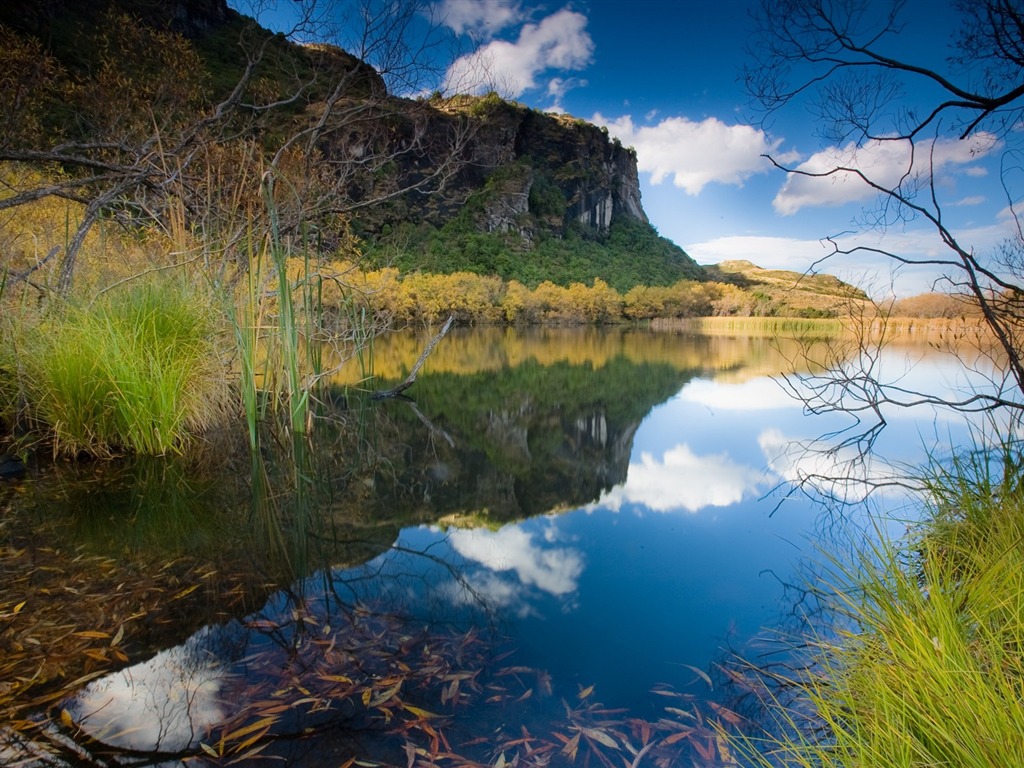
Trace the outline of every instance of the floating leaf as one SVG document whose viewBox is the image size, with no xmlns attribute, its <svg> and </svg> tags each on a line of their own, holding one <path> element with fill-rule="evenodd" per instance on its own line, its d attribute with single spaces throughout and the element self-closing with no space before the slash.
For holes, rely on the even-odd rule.
<svg viewBox="0 0 1024 768">
<path fill-rule="evenodd" d="M 16 605 L 13 609 L 13 614 L 16 615 L 23 609 L 27 602 L 27 601 L 22 601 Z"/>
<path fill-rule="evenodd" d="M 244 742 L 236 747 L 234 751 L 241 751 L 264 735 L 277 720 L 277 717 L 265 717 L 235 731 L 227 733 L 221 739 L 225 741 L 236 741 L 245 736 L 255 732 L 259 732 L 257 736 Z"/>
<path fill-rule="evenodd" d="M 110 634 L 106 632 L 90 630 L 86 630 L 73 633 L 75 636 L 89 639 L 105 639 L 110 637 Z"/>
<path fill-rule="evenodd" d="M 743 717 L 731 710 L 721 705 L 714 702 L 709 702 L 709 704 L 715 713 L 731 725 L 736 726 L 740 725 L 744 719 Z"/>
<path fill-rule="evenodd" d="M 578 749 L 580 737 L 580 733 L 578 733 L 566 743 L 562 750 L 562 754 L 566 755 L 572 763 L 575 761 Z"/>
<path fill-rule="evenodd" d="M 692 713 L 687 711 L 672 707 L 665 707 L 665 711 L 691 720 L 696 719 L 695 715 Z"/>
<path fill-rule="evenodd" d="M 353 682 L 351 678 L 343 675 L 322 674 L 318 677 L 324 681 L 344 683 L 350 684 Z"/>
<path fill-rule="evenodd" d="M 687 728 L 677 732 L 668 736 L 660 742 L 662 744 L 668 746 L 676 743 L 690 736 L 695 730 L 691 728 Z"/>
<path fill-rule="evenodd" d="M 246 751 L 246 752 L 235 757 L 230 760 L 228 764 L 235 764 L 251 758 L 255 756 L 269 746 L 270 742 L 265 742 L 259 744 Z"/>
<path fill-rule="evenodd" d="M 215 758 L 219 758 L 220 756 L 214 748 L 206 744 L 201 742 L 200 746 L 203 751 L 209 755 Z"/>
<path fill-rule="evenodd" d="M 402 703 L 402 707 L 419 718 L 426 720 L 427 719 L 442 717 L 441 715 L 410 705 Z"/>
<path fill-rule="evenodd" d="M 715 750 L 712 742 L 699 739 L 693 739 L 690 743 L 691 745 L 706 762 L 711 763 L 715 757 Z"/>
<path fill-rule="evenodd" d="M 187 596 L 195 591 L 199 588 L 200 584 L 195 584 L 179 592 L 170 599 L 173 600 L 178 600 L 183 598 Z"/>
<path fill-rule="evenodd" d="M 709 688 L 713 689 L 713 684 L 711 679 L 707 673 L 700 669 L 694 666 L 687 664 L 682 664 L 682 666 L 692 671 L 705 681 Z"/>
<path fill-rule="evenodd" d="M 593 693 L 595 686 L 591 685 L 584 689 L 579 692 L 578 697 L 580 700 L 584 700 L 588 697 Z"/>
<path fill-rule="evenodd" d="M 727 741 L 724 735 L 720 733 L 716 733 L 715 736 L 721 761 L 724 765 L 731 766 L 738 766 L 739 764 L 732 754 Z"/>
<path fill-rule="evenodd" d="M 602 744 L 603 745 L 613 749 L 619 749 L 618 743 L 609 735 L 605 732 L 594 728 L 582 728 L 582 733 L 589 738 Z"/>
<path fill-rule="evenodd" d="M 393 698 L 400 690 L 403 681 L 400 679 L 395 685 L 381 692 L 369 699 L 369 706 L 373 707 L 377 707 Z M 364 693 L 364 699 L 367 697 Z"/>
</svg>

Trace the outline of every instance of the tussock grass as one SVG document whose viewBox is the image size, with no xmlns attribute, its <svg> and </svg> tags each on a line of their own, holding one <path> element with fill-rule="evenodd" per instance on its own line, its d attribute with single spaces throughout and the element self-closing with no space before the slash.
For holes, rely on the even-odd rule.
<svg viewBox="0 0 1024 768">
<path fill-rule="evenodd" d="M 893 768 L 932 766 L 975 768 L 1024 765 L 1024 493 L 1020 485 L 1021 454 L 1007 447 L 996 461 L 978 454 L 956 461 L 951 470 L 935 469 L 928 479 L 933 514 L 919 532 L 903 543 L 886 542 L 866 549 L 854 566 L 833 564 L 837 609 L 845 628 L 835 639 L 816 641 L 808 674 L 780 681 L 798 694 L 785 708 L 775 699 L 773 736 L 762 739 L 748 738 L 739 748 L 753 765 Z M 799 718 L 804 711 L 812 712 L 809 722 Z"/>
<path fill-rule="evenodd" d="M 4 333 L 0 365 L 13 370 L 13 381 L 0 392 L 0 410 L 9 420 L 22 419 L 36 431 L 51 432 L 57 452 L 104 454 L 125 450 L 148 455 L 180 451 L 189 440 L 221 420 L 228 398 L 228 388 L 218 349 L 219 320 L 211 309 L 211 298 L 179 282 L 166 281 L 128 284 L 102 295 L 90 304 L 71 302 L 40 317 L 19 316 Z"/>
</svg>

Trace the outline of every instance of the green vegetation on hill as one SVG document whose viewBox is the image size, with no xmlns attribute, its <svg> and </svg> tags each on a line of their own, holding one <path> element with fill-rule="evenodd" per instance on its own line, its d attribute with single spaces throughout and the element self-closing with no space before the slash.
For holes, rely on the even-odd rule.
<svg viewBox="0 0 1024 768">
<path fill-rule="evenodd" d="M 533 289 L 546 280 L 564 286 L 601 279 L 622 293 L 638 285 L 670 286 L 682 279 L 701 280 L 705 277 L 682 250 L 658 234 L 650 225 L 623 217 L 614 219 L 607 236 L 600 236 L 581 227 L 570 227 L 564 236 L 546 232 L 539 232 L 531 248 L 517 232 L 480 232 L 472 225 L 472 205 L 466 211 L 439 228 L 425 222 L 420 224 L 402 223 L 388 230 L 389 236 L 368 247 L 368 267 L 394 266 L 403 272 L 419 271 L 438 274 L 465 272 L 481 275 L 495 275 L 506 281 L 515 280 Z"/>
</svg>

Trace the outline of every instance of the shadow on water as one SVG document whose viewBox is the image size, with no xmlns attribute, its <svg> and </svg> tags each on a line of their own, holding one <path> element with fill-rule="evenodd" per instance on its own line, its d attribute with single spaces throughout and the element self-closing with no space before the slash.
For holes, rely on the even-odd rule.
<svg viewBox="0 0 1024 768">
<path fill-rule="evenodd" d="M 741 379 L 777 369 L 781 359 L 768 340 L 702 337 L 625 331 L 456 331 L 436 351 L 411 391 L 414 400 L 375 403 L 341 377 L 331 383 L 316 411 L 312 437 L 297 463 L 274 460 L 286 447 L 268 438 L 255 465 L 239 439 L 202 464 L 171 458 L 52 467 L 3 496 L 0 617 L 9 653 L 0 670 L 8 680 L 0 697 L 8 723 L 0 758 L 31 763 L 226 764 L 277 758 L 293 765 L 512 763 L 542 766 L 583 756 L 636 765 L 645 754 L 665 765 L 689 755 L 708 761 L 729 757 L 715 727 L 740 723 L 730 710 L 668 687 L 656 691 L 669 715 L 651 718 L 601 706 L 591 685 L 554 681 L 548 669 L 521 664 L 506 640 L 510 582 L 493 576 L 514 570 L 533 604 L 518 597 L 513 613 L 535 614 L 540 600 L 571 611 L 571 590 L 561 584 L 578 580 L 583 565 L 570 545 L 537 546 L 550 532 L 502 527 L 588 506 L 627 480 L 637 430 L 651 411 L 697 377 Z M 374 387 L 403 380 L 423 341 L 409 335 L 376 342 Z M 472 548 L 463 530 L 497 531 L 512 548 L 489 559 Z M 490 548 L 498 540 L 479 535 L 472 546 Z M 491 565 L 492 574 L 472 571 L 481 563 Z M 698 687 L 707 674 L 693 667 Z"/>
</svg>

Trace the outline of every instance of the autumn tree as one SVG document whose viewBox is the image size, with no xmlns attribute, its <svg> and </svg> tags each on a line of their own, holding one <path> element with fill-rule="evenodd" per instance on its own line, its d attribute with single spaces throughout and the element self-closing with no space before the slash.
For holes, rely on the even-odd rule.
<svg viewBox="0 0 1024 768">
<path fill-rule="evenodd" d="M 771 162 L 788 174 L 791 185 L 861 185 L 875 199 L 858 222 L 860 230 L 884 231 L 912 222 L 926 227 L 934 237 L 935 254 L 921 257 L 843 237 L 851 233 L 823 233 L 831 246 L 831 256 L 886 257 L 894 265 L 921 265 L 942 274 L 935 288 L 967 300 L 980 314 L 996 348 L 991 357 L 999 362 L 992 389 L 954 399 L 931 392 L 906 391 L 897 380 L 883 381 L 872 340 L 862 338 L 856 366 L 837 356 L 828 361 L 830 374 L 810 380 L 812 408 L 842 410 L 882 422 L 881 404 L 932 403 L 968 411 L 995 409 L 1024 410 L 1024 283 L 1024 242 L 1017 207 L 1019 192 L 1013 187 L 1024 136 L 1018 129 L 1024 114 L 1024 5 L 1018 0 L 955 0 L 958 25 L 950 30 L 950 41 L 935 40 L 928 60 L 911 60 L 899 37 L 916 22 L 912 13 L 928 13 L 928 4 L 916 8 L 904 0 L 763 0 L 756 15 L 757 31 L 744 72 L 745 84 L 766 127 L 786 110 L 810 114 L 827 148 L 797 166 L 775 156 Z M 1002 247 L 985 249 L 973 241 L 971 231 L 954 227 L 949 192 L 942 184 L 942 172 L 952 151 L 968 156 L 1002 154 L 1002 183 L 1015 226 Z"/>
</svg>

